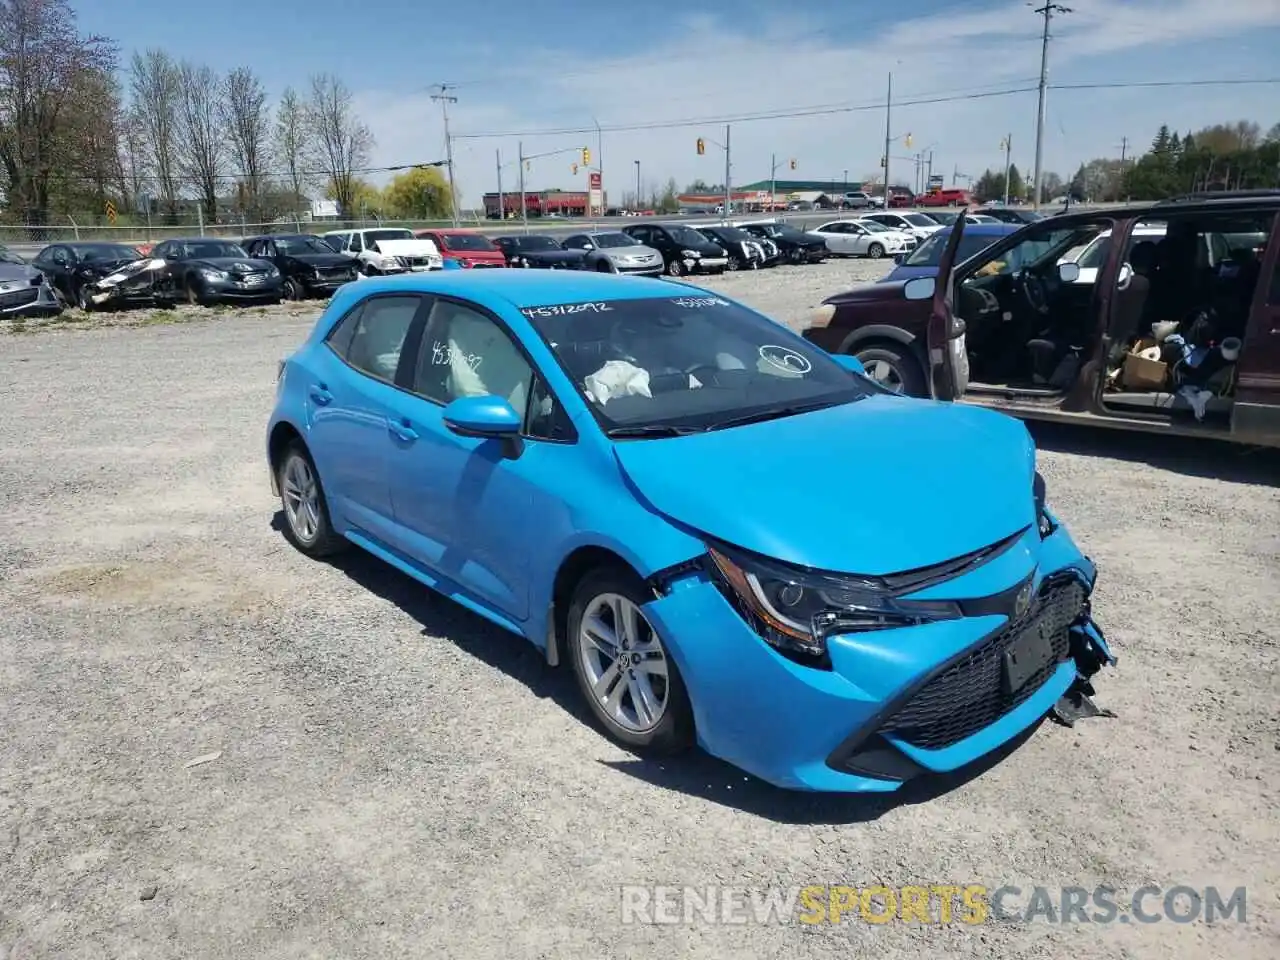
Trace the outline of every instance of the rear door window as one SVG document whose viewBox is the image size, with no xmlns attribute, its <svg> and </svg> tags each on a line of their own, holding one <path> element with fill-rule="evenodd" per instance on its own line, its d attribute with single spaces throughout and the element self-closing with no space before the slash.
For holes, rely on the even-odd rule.
<svg viewBox="0 0 1280 960">
<path fill-rule="evenodd" d="M 399 364 L 401 352 L 414 318 L 423 301 L 420 295 L 374 297 L 364 303 L 340 322 L 328 339 L 328 345 L 352 367 L 374 378 L 390 383 L 394 382 Z"/>
</svg>

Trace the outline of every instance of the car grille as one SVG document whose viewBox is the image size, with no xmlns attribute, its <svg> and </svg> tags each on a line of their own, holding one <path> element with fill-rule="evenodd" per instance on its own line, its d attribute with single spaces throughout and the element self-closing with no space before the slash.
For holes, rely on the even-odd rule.
<svg viewBox="0 0 1280 960">
<path fill-rule="evenodd" d="M 472 269 L 480 269 L 497 268 L 505 266 L 505 264 L 492 262 L 476 262 L 472 264 Z"/>
<path fill-rule="evenodd" d="M 425 267 L 429 266 L 430 262 L 429 258 L 422 256 L 407 256 L 403 258 L 408 267 Z"/>
<path fill-rule="evenodd" d="M 1075 578 L 1046 581 L 1033 608 L 1018 621 L 997 632 L 925 684 L 896 713 L 881 725 L 880 732 L 925 750 L 949 747 L 990 725 L 1028 699 L 1070 655 L 1069 628 L 1085 608 L 1085 589 Z M 1003 687 L 1003 653 L 1030 629 L 1037 629 L 1047 624 L 1054 657 L 1018 690 L 1007 694 Z"/>
<path fill-rule="evenodd" d="M 350 267 L 340 266 L 342 267 L 324 268 L 317 268 L 317 274 L 321 279 L 330 280 L 346 280 L 350 279 L 354 276 L 354 272 Z"/>
<path fill-rule="evenodd" d="M 263 272 L 257 272 L 255 273 L 246 273 L 236 278 L 245 284 L 255 284 L 263 282 L 266 278 L 267 274 Z"/>
<path fill-rule="evenodd" d="M 0 309 L 9 309 L 34 303 L 38 300 L 40 292 L 39 287 L 32 286 L 22 289 L 9 292 L 0 293 Z"/>
</svg>

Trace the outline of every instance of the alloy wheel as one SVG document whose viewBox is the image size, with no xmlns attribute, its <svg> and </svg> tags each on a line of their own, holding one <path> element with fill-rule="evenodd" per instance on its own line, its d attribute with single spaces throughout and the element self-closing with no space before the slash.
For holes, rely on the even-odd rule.
<svg viewBox="0 0 1280 960">
<path fill-rule="evenodd" d="M 286 518 L 291 530 L 300 542 L 308 546 L 315 542 L 320 528 L 320 509 L 319 490 L 314 472 L 306 458 L 294 452 L 288 458 L 281 473 L 281 489 Z"/>
<path fill-rule="evenodd" d="M 895 365 L 884 359 L 875 359 L 863 364 L 868 377 L 895 393 L 902 393 L 904 384 L 902 375 Z"/>
<path fill-rule="evenodd" d="M 577 639 L 578 655 L 593 696 L 611 721 L 624 731 L 635 734 L 645 733 L 660 724 L 667 709 L 670 691 L 667 658 L 657 634 L 634 602 L 617 593 L 604 593 L 593 598 L 584 610 Z"/>
</svg>

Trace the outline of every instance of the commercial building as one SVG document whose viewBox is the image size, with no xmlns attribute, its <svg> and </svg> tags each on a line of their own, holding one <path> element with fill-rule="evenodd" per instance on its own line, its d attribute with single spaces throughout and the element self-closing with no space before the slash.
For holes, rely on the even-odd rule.
<svg viewBox="0 0 1280 960">
<path fill-rule="evenodd" d="M 567 217 L 587 217 L 590 199 L 588 191 L 545 190 L 525 193 L 525 211 L 529 217 L 541 217 L 555 214 Z M 501 194 L 495 192 L 484 194 L 483 201 L 486 217 L 490 219 L 502 219 L 519 218 L 521 214 L 521 196 L 518 190 Z"/>
</svg>

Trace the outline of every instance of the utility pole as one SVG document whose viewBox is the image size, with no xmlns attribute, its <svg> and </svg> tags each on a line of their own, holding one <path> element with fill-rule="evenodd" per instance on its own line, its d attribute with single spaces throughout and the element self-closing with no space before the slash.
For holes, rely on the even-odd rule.
<svg viewBox="0 0 1280 960">
<path fill-rule="evenodd" d="M 1048 2 L 1034 11 L 1043 16 L 1042 48 L 1041 67 L 1038 91 L 1038 100 L 1033 185 L 1033 208 L 1038 210 L 1040 206 L 1043 140 L 1048 69 L 1048 48 L 1050 36 L 1050 23 L 1054 13 L 1065 14 L 1072 12 L 1070 8 L 1054 2 Z"/>
<path fill-rule="evenodd" d="M 502 167 L 501 161 L 500 148 L 496 148 L 495 151 L 498 197 L 498 206 L 499 220 L 505 223 L 505 199 L 502 186 L 502 175 L 501 171 Z"/>
<path fill-rule="evenodd" d="M 520 204 L 521 216 L 524 232 L 528 233 L 528 220 L 526 200 L 525 177 L 525 160 L 523 152 L 522 140 L 518 145 L 518 159 Z"/>
<path fill-rule="evenodd" d="M 1006 135 L 1001 144 L 1005 154 L 1004 186 L 1003 197 L 1003 203 L 1006 208 L 1009 204 L 1010 195 L 1009 178 L 1011 166 L 1011 133 Z"/>
<path fill-rule="evenodd" d="M 770 197 L 769 204 L 771 213 L 776 205 L 776 170 L 777 166 L 776 159 L 776 154 L 771 154 L 771 182 Z"/>
<path fill-rule="evenodd" d="M 637 159 L 634 161 L 636 169 L 636 186 L 635 205 L 637 213 L 644 208 L 641 198 L 641 161 Z"/>
<path fill-rule="evenodd" d="M 730 184 L 731 172 L 730 125 L 726 124 L 725 138 L 725 197 L 724 214 L 726 225 L 728 222 L 732 212 L 731 201 L 731 188 Z"/>
<path fill-rule="evenodd" d="M 927 164 L 927 182 L 931 187 L 932 176 L 933 154 L 933 150 L 930 150 L 928 155 Z"/>
<path fill-rule="evenodd" d="M 886 103 L 885 144 L 883 165 L 884 175 L 884 206 L 887 211 L 890 206 L 890 167 L 891 127 L 892 72 L 888 76 L 888 85 Z"/>
<path fill-rule="evenodd" d="M 1119 200 L 1124 186 L 1124 180 L 1128 141 L 1126 136 L 1122 137 L 1119 176 L 1116 188 L 1116 194 L 1114 199 Z"/>
<path fill-rule="evenodd" d="M 437 85 L 440 92 L 431 96 L 431 100 L 441 102 L 446 143 L 446 158 L 448 171 L 452 213 L 452 222 L 455 229 L 459 224 L 458 200 L 455 182 L 451 135 L 449 130 L 448 103 L 457 103 L 457 97 L 447 94 L 450 87 L 446 84 L 442 83 Z"/>
</svg>

